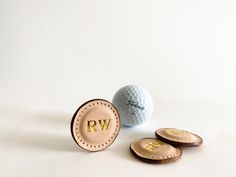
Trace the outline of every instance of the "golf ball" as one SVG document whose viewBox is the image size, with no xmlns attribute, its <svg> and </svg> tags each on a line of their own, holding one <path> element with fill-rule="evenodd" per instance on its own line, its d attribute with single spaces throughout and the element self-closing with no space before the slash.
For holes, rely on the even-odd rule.
<svg viewBox="0 0 236 177">
<path fill-rule="evenodd" d="M 114 96 L 112 102 L 117 109 L 120 115 L 121 122 L 123 126 L 130 126 L 130 127 L 139 125 L 146 121 L 148 119 L 149 119 L 152 113 L 153 109 L 153 102 L 151 97 L 149 93 L 143 88 L 139 86 L 133 85 L 130 85 L 123 87 L 119 90 L 117 92 Z"/>
</svg>

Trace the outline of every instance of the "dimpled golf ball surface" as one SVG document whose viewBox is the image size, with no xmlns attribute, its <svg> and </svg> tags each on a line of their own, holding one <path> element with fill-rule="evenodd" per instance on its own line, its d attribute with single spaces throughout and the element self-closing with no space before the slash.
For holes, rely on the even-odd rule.
<svg viewBox="0 0 236 177">
<path fill-rule="evenodd" d="M 153 103 L 152 99 L 150 95 L 146 90 L 141 87 L 134 85 L 130 85 L 128 86 L 123 87 L 119 90 L 118 90 L 114 97 L 112 102 L 116 108 L 117 108 L 120 115 L 122 125 L 125 126 L 135 126 L 139 125 L 143 123 L 149 119 L 152 113 L 153 109 Z"/>
</svg>

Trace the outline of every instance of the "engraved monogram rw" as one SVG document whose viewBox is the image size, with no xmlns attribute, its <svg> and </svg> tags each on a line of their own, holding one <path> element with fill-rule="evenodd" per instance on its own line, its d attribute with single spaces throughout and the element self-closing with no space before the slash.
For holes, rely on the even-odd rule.
<svg viewBox="0 0 236 177">
<path fill-rule="evenodd" d="M 104 119 L 102 120 L 97 120 L 99 121 L 91 120 L 87 121 L 87 132 L 96 132 L 99 127 L 100 127 L 100 130 L 107 130 L 109 126 L 111 119 Z M 99 126 L 96 125 L 99 124 Z"/>
<path fill-rule="evenodd" d="M 145 148 L 152 151 L 158 148 L 164 144 L 163 142 L 159 141 L 153 141 L 149 143 L 144 146 Z"/>
</svg>

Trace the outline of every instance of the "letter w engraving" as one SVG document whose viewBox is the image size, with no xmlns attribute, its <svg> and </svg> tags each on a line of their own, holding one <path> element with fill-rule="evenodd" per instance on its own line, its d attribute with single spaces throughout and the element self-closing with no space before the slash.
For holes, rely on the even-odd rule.
<svg viewBox="0 0 236 177">
<path fill-rule="evenodd" d="M 108 127 L 110 123 L 110 121 L 111 119 L 108 120 L 108 124 L 106 119 L 102 120 L 99 120 L 99 122 L 101 130 L 105 129 L 103 128 L 108 129 Z"/>
</svg>

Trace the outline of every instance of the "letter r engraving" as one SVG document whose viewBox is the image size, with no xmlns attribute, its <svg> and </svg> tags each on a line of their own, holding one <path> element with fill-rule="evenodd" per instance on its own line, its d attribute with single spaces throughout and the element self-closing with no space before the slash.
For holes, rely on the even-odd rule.
<svg viewBox="0 0 236 177">
<path fill-rule="evenodd" d="M 96 121 L 92 120 L 88 120 L 90 121 L 87 121 L 87 131 L 89 132 L 93 131 L 97 131 L 95 127 L 96 125 Z"/>
</svg>

